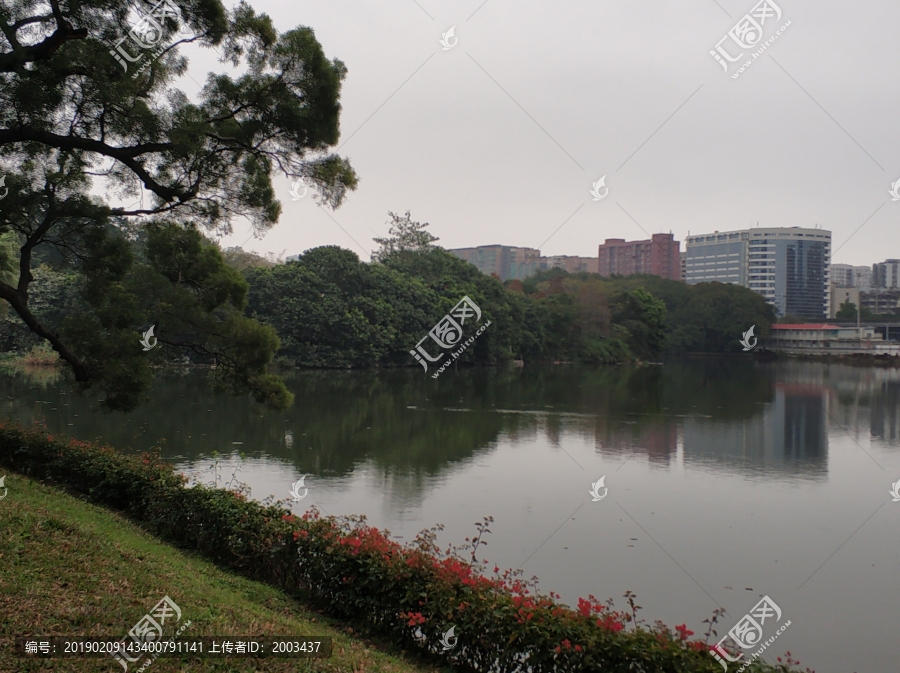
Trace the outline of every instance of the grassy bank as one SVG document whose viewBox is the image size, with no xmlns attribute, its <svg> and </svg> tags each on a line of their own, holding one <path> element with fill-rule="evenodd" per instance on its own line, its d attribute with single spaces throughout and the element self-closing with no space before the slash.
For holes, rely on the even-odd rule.
<svg viewBox="0 0 900 673">
<path fill-rule="evenodd" d="M 119 512 L 157 538 L 177 545 L 248 579 L 269 584 L 338 620 L 393 643 L 393 648 L 414 652 L 434 663 L 468 671 L 520 671 L 525 661 L 531 673 L 609 673 L 613 671 L 653 671 L 657 673 L 719 673 L 719 664 L 709 654 L 709 636 L 697 636 L 683 624 L 672 629 L 657 620 L 651 628 L 638 625 L 635 608 L 620 610 L 591 596 L 579 598 L 576 609 L 559 602 L 559 595 L 540 592 L 535 582 L 522 580 L 521 571 L 488 569 L 474 557 L 482 531 L 468 547 L 437 547 L 438 525 L 401 546 L 388 533 L 368 525 L 363 516 L 323 516 L 314 507 L 297 517 L 279 504 L 250 501 L 240 492 L 188 483 L 156 454 L 124 455 L 113 448 L 0 424 L 0 464 L 10 471 L 70 488 L 92 503 Z M 17 564 L 30 564 L 26 557 L 37 556 L 41 561 L 28 567 L 15 598 L 31 598 L 29 586 L 40 578 L 49 615 L 57 611 L 56 592 L 74 585 L 80 590 L 68 613 L 67 627 L 95 628 L 108 638 L 112 624 L 97 620 L 102 610 L 84 618 L 86 597 L 98 602 L 110 591 L 129 589 L 142 578 L 138 617 L 166 593 L 187 609 L 185 601 L 195 598 L 205 635 L 322 635 L 273 632 L 274 624 L 242 616 L 228 623 L 215 622 L 224 611 L 201 589 L 188 596 L 177 593 L 176 576 L 187 571 L 176 563 L 161 577 L 140 553 L 125 557 L 143 571 L 132 580 L 120 579 L 129 567 L 106 568 L 120 553 L 103 531 L 82 530 L 58 518 L 39 527 L 39 515 L 26 524 L 10 555 Z M 81 564 L 82 576 L 73 576 L 64 557 L 46 564 L 34 539 L 53 534 L 47 554 L 60 545 L 78 564 L 80 541 L 92 546 L 99 565 Z M 754 673 L 791 673 L 792 663 L 771 665 L 758 658 L 745 669 Z M 327 670 L 291 662 L 283 670 Z M 351 664 L 329 670 L 376 670 Z M 243 670 L 234 666 L 190 670 Z M 8 483 L 11 498 L 16 493 L 14 481 Z M 12 615 L 15 601 L 3 609 Z M 246 632 L 259 624 L 263 632 Z"/>
<path fill-rule="evenodd" d="M 15 635 L 73 635 L 121 637 L 165 595 L 169 595 L 192 623 L 184 635 L 283 636 L 332 636 L 335 651 L 330 659 L 312 660 L 268 659 L 157 659 L 148 670 L 158 673 L 173 671 L 372 673 L 435 673 L 441 669 L 409 662 L 401 656 L 386 653 L 347 633 L 349 629 L 304 607 L 275 588 L 226 573 L 210 563 L 163 544 L 123 517 L 16 474 L 5 472 L 8 494 L 0 503 L 0 671 L 63 671 L 71 673 L 122 671 L 112 659 L 54 659 L 39 661 L 11 657 L 10 651 Z"/>
</svg>

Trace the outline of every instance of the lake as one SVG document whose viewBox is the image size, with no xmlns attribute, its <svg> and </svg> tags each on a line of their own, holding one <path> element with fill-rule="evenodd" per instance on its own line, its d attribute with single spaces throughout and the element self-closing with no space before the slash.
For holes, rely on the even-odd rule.
<svg viewBox="0 0 900 673">
<path fill-rule="evenodd" d="M 288 499 L 292 483 L 306 474 L 307 498 L 291 505 L 298 514 L 314 505 L 327 514 L 361 514 L 403 542 L 437 523 L 445 524 L 440 544 L 462 544 L 485 515 L 495 518 L 478 557 L 493 566 L 519 568 L 573 605 L 579 596 L 611 597 L 623 609 L 626 589 L 638 594 L 639 617 L 705 633 L 703 621 L 719 606 L 728 611 L 716 627 L 720 638 L 766 595 L 782 610 L 782 619 L 763 625 L 766 639 L 788 620 L 792 623 L 766 651 L 768 661 L 787 651 L 819 673 L 882 673 L 897 669 L 900 629 L 900 505 L 889 492 L 900 476 L 900 370 L 793 361 L 762 363 L 746 358 L 681 361 L 640 368 L 587 368 L 571 366 L 449 370 L 434 381 L 419 369 L 353 372 L 333 371 L 291 372 L 286 379 L 297 400 L 288 412 L 270 412 L 246 399 L 213 394 L 202 371 L 165 371 L 158 380 L 150 402 L 130 415 L 97 413 L 95 395 L 80 396 L 59 380 L 0 375 L 2 416 L 82 439 L 99 439 L 122 449 L 145 450 L 155 446 L 181 471 L 221 484 L 235 478 L 251 486 L 254 499 Z"/>
</svg>

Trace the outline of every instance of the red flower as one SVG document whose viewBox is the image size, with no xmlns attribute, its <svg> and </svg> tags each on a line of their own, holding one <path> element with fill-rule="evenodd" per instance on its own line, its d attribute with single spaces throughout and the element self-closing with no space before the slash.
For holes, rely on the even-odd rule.
<svg viewBox="0 0 900 673">
<path fill-rule="evenodd" d="M 620 631 L 625 627 L 620 622 L 616 621 L 613 617 L 609 615 L 605 615 L 602 619 L 597 619 L 597 626 L 611 631 L 616 632 Z"/>
<path fill-rule="evenodd" d="M 689 636 L 694 634 L 694 632 L 686 627 L 686 623 L 681 625 L 675 626 L 675 630 L 678 631 L 680 639 L 683 641 L 687 640 Z"/>
<path fill-rule="evenodd" d="M 293 521 L 294 517 L 292 514 L 286 514 L 282 516 L 282 520 L 285 521 L 289 522 Z"/>
<path fill-rule="evenodd" d="M 427 619 L 420 613 L 417 612 L 413 613 L 401 613 L 401 617 L 409 618 L 407 622 L 408 626 L 412 627 L 423 624 Z"/>
</svg>

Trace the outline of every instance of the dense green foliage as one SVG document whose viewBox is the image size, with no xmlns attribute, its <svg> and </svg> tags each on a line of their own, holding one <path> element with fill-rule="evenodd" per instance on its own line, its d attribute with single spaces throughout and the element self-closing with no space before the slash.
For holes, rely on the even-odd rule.
<svg viewBox="0 0 900 673">
<path fill-rule="evenodd" d="M 866 307 L 862 307 L 860 319 L 864 322 L 873 322 L 877 321 L 890 322 L 895 322 L 900 315 L 897 311 L 879 314 Z M 835 315 L 835 319 L 839 322 L 857 322 L 857 306 L 855 302 L 847 301 L 840 305 L 839 309 Z"/>
<path fill-rule="evenodd" d="M 635 356 L 626 344 L 631 336 L 625 329 L 611 330 L 608 323 L 592 325 L 581 317 L 591 309 L 565 294 L 539 302 L 504 289 L 500 283 L 440 248 L 398 255 L 380 264 L 363 264 L 353 252 L 330 246 L 307 251 L 299 260 L 270 269 L 255 268 L 246 272 L 250 284 L 249 315 L 276 328 L 283 345 L 280 354 L 299 365 L 332 367 L 416 364 L 409 351 L 466 295 L 480 307 L 484 320 L 492 323 L 459 360 L 464 363 L 495 364 L 518 357 L 605 362 L 629 361 Z M 647 346 L 635 352 L 648 357 L 659 337 L 644 336 L 655 329 L 641 321 L 646 317 L 635 307 L 623 305 L 622 312 Z"/>
<path fill-rule="evenodd" d="M 845 322 L 856 321 L 858 313 L 857 307 L 855 303 L 848 300 L 841 305 L 835 315 L 836 320 Z"/>
<path fill-rule="evenodd" d="M 248 502 L 241 493 L 202 486 L 186 487 L 185 479 L 155 456 L 127 457 L 107 447 L 0 426 L 0 465 L 30 477 L 60 483 L 95 503 L 122 511 L 152 533 L 190 549 L 223 566 L 290 591 L 303 591 L 308 599 L 333 615 L 359 622 L 405 648 L 413 649 L 462 671 L 518 672 L 525 661 L 531 673 L 635 671 L 712 673 L 721 670 L 706 644 L 683 624 L 672 630 L 659 621 L 650 629 L 637 625 L 636 608 L 623 612 L 592 597 L 580 599 L 575 610 L 538 591 L 535 581 L 523 582 L 515 571 L 486 573 L 476 557 L 477 543 L 465 557 L 458 548 L 441 553 L 436 544 L 436 528 L 419 534 L 412 544 L 400 546 L 386 532 L 367 526 L 363 517 L 321 517 L 313 510 L 298 518 L 278 506 Z M 787 664 L 770 665 L 758 659 L 746 667 L 753 673 L 786 673 L 793 669 Z M 450 624 L 455 627 L 454 647 L 445 652 L 440 639 Z"/>
<path fill-rule="evenodd" d="M 18 327 L 50 344 L 83 387 L 98 386 L 108 408 L 131 409 L 145 398 L 155 363 L 189 356 L 217 366 L 218 382 L 236 392 L 250 392 L 259 400 L 280 408 L 291 401 L 283 385 L 264 371 L 279 344 L 273 330 L 242 317 L 246 283 L 200 235 L 201 230 L 230 233 L 233 220 L 240 217 L 260 233 L 277 222 L 281 209 L 272 185 L 273 175 L 303 177 L 313 183 L 319 203 L 336 207 L 358 179 L 347 161 L 327 151 L 339 141 L 340 86 L 347 70 L 340 61 L 327 59 L 311 28 L 300 27 L 279 35 L 269 17 L 256 13 L 243 2 L 228 10 L 220 0 L 181 0 L 156 16 L 163 31 L 140 31 L 134 3 L 124 0 L 85 0 L 61 3 L 8 2 L 0 12 L 0 175 L 5 181 L 4 198 L 0 200 L 0 301 L 18 318 Z M 210 73 L 194 100 L 174 87 L 189 65 L 178 49 L 186 42 L 217 53 L 240 75 Z M 140 334 L 153 324 L 163 349 L 149 355 L 140 348 Z M 145 15 L 161 9 L 146 1 L 138 4 Z M 61 318 L 62 301 L 70 310 Z"/>
<path fill-rule="evenodd" d="M 642 288 L 664 303 L 666 308 L 666 333 L 663 351 L 671 353 L 702 352 L 737 352 L 743 350 L 738 339 L 752 325 L 756 325 L 755 335 L 761 339 L 768 336 L 769 328 L 776 320 L 774 308 L 765 302 L 762 296 L 738 285 L 713 282 L 693 285 L 649 275 L 617 276 L 606 278 L 584 273 L 569 275 L 564 284 L 574 286 L 595 285 L 612 296 Z M 542 272 L 524 283 L 524 291 L 536 292 L 549 284 L 547 272 Z"/>
<path fill-rule="evenodd" d="M 355 253 L 332 246 L 309 250 L 296 261 L 271 267 L 247 267 L 243 273 L 250 283 L 249 315 L 275 328 L 283 343 L 279 355 L 292 364 L 309 367 L 353 367 L 415 365 L 411 350 L 466 295 L 482 309 L 482 321 L 491 320 L 490 325 L 459 358 L 459 363 L 496 364 L 513 359 L 574 361 L 584 363 L 615 363 L 655 359 L 663 352 L 737 352 L 742 333 L 755 323 L 759 337 L 766 336 L 775 313 L 756 292 L 733 285 L 708 283 L 692 286 L 651 276 L 603 278 L 593 274 L 570 274 L 557 270 L 543 272 L 525 282 L 513 281 L 503 284 L 434 244 L 435 239 L 407 213 L 403 216 L 392 214 L 391 238 L 377 239 L 381 246 L 371 264 L 361 262 Z M 436 346 L 427 339 L 426 348 Z"/>
</svg>

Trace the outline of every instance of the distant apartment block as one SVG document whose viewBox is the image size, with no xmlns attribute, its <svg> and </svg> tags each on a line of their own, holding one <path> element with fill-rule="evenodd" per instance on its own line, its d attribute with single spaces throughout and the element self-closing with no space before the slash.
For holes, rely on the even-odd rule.
<svg viewBox="0 0 900 673">
<path fill-rule="evenodd" d="M 673 280 L 682 280 L 681 269 L 680 242 L 674 240 L 673 234 L 653 234 L 650 240 L 632 241 L 628 242 L 623 239 L 606 239 L 605 243 L 599 246 L 598 255 L 598 273 L 604 276 L 619 275 L 650 274 Z"/>
<path fill-rule="evenodd" d="M 833 286 L 841 288 L 858 288 L 863 291 L 867 291 L 871 288 L 873 275 L 873 269 L 866 266 L 855 266 L 844 264 L 831 264 L 829 277 Z"/>
<path fill-rule="evenodd" d="M 487 275 L 496 274 L 502 282 L 511 279 L 523 280 L 540 270 L 540 250 L 536 249 L 497 245 L 488 245 L 471 248 L 453 249 L 448 251 L 473 265 Z"/>
<path fill-rule="evenodd" d="M 472 264 L 486 275 L 496 274 L 501 281 L 513 279 L 523 280 L 542 270 L 558 268 L 571 273 L 585 272 L 597 273 L 597 258 L 561 255 L 542 258 L 538 249 L 493 245 L 472 248 L 452 249 L 449 252 Z"/>
<path fill-rule="evenodd" d="M 886 314 L 897 313 L 900 308 L 900 289 L 891 289 L 877 288 L 869 293 L 863 292 L 860 296 L 860 300 L 862 307 L 876 314 Z"/>
<path fill-rule="evenodd" d="M 841 288 L 849 288 L 853 287 L 853 266 L 846 264 L 830 264 L 830 281 L 833 286 Z"/>
<path fill-rule="evenodd" d="M 559 268 L 571 273 L 585 272 L 592 273 L 598 273 L 598 258 L 571 256 L 552 256 L 550 257 L 541 257 L 541 269 L 550 269 Z"/>
<path fill-rule="evenodd" d="M 792 227 L 788 228 L 758 228 L 688 237 L 686 241 L 685 280 L 690 284 L 714 281 L 742 285 L 762 295 L 776 310 L 779 315 L 788 314 L 811 319 L 821 319 L 830 314 L 831 302 L 829 279 L 831 247 L 831 231 Z"/>
<path fill-rule="evenodd" d="M 877 263 L 873 265 L 872 274 L 872 286 L 879 288 L 896 289 L 900 288 L 900 259 L 888 259 L 881 263 Z"/>
<path fill-rule="evenodd" d="M 853 266 L 853 287 L 857 287 L 862 291 L 868 291 L 872 288 L 873 271 L 872 267 L 862 266 Z"/>
</svg>

